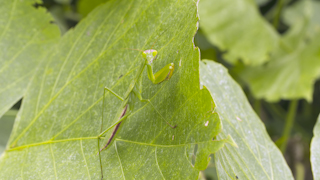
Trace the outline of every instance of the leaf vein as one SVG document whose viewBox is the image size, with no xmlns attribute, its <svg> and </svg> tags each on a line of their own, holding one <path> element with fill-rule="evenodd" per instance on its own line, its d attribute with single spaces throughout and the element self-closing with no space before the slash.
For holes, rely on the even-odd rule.
<svg viewBox="0 0 320 180">
<path fill-rule="evenodd" d="M 55 176 L 55 179 L 57 179 L 57 174 L 56 167 L 55 160 L 52 148 L 52 144 L 50 144 L 50 148 L 51 154 L 53 160 L 53 164 Z"/>
<path fill-rule="evenodd" d="M 13 3 L 12 7 L 10 11 L 10 15 L 5 27 L 0 37 L 0 42 L 4 36 L 4 35 L 8 30 L 8 29 L 11 24 L 13 15 L 15 11 L 17 0 L 14 0 Z"/>
<path fill-rule="evenodd" d="M 165 179 L 165 178 L 159 165 L 157 155 L 157 147 L 155 147 L 155 158 L 158 169 L 163 179 Z"/>
<path fill-rule="evenodd" d="M 116 152 L 120 165 L 120 166 L 122 173 L 124 180 L 125 178 L 125 177 L 122 165 L 120 157 L 118 152 L 117 147 L 116 141 L 114 141 L 114 144 Z"/>
<path fill-rule="evenodd" d="M 233 167 L 235 166 L 231 166 L 227 158 L 227 154 L 226 156 L 227 153 L 224 151 L 228 150 L 230 153 L 230 154 L 232 157 L 232 158 L 234 161 L 238 166 L 243 173 L 247 178 L 248 179 L 252 179 L 248 177 L 247 174 L 243 169 L 238 162 L 238 160 L 237 162 L 234 156 L 232 156 L 232 155 L 230 150 L 226 149 L 222 149 L 221 155 L 222 154 L 224 156 L 225 162 L 228 162 L 226 163 L 230 166 L 228 167 Z M 250 170 L 246 165 L 245 163 L 246 169 L 248 169 L 251 175 L 252 178 L 253 176 L 253 179 L 256 179 Z M 232 170 L 235 176 L 236 176 L 238 175 L 234 172 L 233 168 L 232 169 Z M 224 147 L 227 148 L 227 146 Z"/>
<path fill-rule="evenodd" d="M 80 143 L 82 155 L 85 162 L 85 164 L 87 171 L 89 179 L 91 180 L 91 177 L 89 171 L 87 162 L 83 151 L 82 140 L 83 139 L 80 139 Z"/>
<path fill-rule="evenodd" d="M 1 89 L 0 94 L 10 88 L 18 83 L 23 80 L 33 72 L 31 71 L 25 74 L 25 75 L 14 81 L 5 87 L 6 88 Z"/>
<path fill-rule="evenodd" d="M 12 64 L 12 63 L 24 50 L 32 44 L 33 44 L 33 40 L 36 36 L 39 33 L 37 32 L 28 42 L 28 43 L 23 46 L 23 47 L 19 49 L 19 51 L 15 53 L 15 55 L 4 64 L 0 70 L 0 74 L 1 73 L 11 64 Z"/>
</svg>

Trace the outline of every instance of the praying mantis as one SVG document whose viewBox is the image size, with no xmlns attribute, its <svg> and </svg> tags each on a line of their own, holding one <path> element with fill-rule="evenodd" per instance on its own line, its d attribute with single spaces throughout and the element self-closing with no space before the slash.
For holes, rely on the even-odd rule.
<svg viewBox="0 0 320 180">
<path fill-rule="evenodd" d="M 104 99 L 106 90 L 122 101 L 121 105 L 115 118 L 118 118 L 117 123 L 114 129 L 105 146 L 100 149 L 100 142 L 99 144 L 100 139 L 109 129 L 102 131 L 103 115 L 103 111 L 102 114 L 101 130 L 98 138 L 99 155 L 100 157 L 100 152 L 108 148 L 111 143 L 115 140 L 116 133 L 117 133 L 122 122 L 131 114 L 134 109 L 134 98 L 138 98 L 142 102 L 151 103 L 149 99 L 143 99 L 141 95 L 142 87 L 140 86 L 142 79 L 142 73 L 147 65 L 148 77 L 153 84 L 158 84 L 171 78 L 174 70 L 174 63 L 170 63 L 165 66 L 160 70 L 157 73 L 153 74 L 153 61 L 156 60 L 158 52 L 152 48 L 144 51 L 140 50 L 137 51 L 141 51 L 144 60 L 141 64 L 137 72 L 129 86 L 126 93 L 125 93 L 124 97 L 122 97 L 107 87 L 104 87 L 103 102 L 103 108 L 104 106 Z M 176 128 L 176 124 L 174 127 L 166 121 L 167 124 L 172 128 Z M 103 178 L 101 159 L 100 159 L 102 178 Z M 137 50 L 136 48 L 131 50 Z"/>
</svg>

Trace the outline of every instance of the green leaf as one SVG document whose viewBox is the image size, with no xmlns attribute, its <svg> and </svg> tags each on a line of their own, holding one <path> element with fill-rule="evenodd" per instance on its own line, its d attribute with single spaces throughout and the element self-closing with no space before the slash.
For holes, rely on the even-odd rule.
<svg viewBox="0 0 320 180">
<path fill-rule="evenodd" d="M 219 179 L 236 179 L 236 175 L 240 179 L 293 179 L 291 172 L 284 158 L 279 150 L 272 141 L 267 133 L 264 125 L 252 109 L 241 88 L 230 76 L 227 71 L 223 66 L 212 61 L 203 60 L 205 61 L 200 62 L 200 75 L 202 84 L 208 88 L 216 104 L 216 111 L 221 119 L 223 130 L 217 137 L 217 139 L 222 139 L 226 137 L 230 134 L 233 137 L 239 148 L 227 146 L 215 154 L 216 167 Z"/>
<path fill-rule="evenodd" d="M 281 99 L 293 99 L 304 98 L 310 102 L 312 98 L 314 81 L 319 77 L 320 73 L 320 28 L 319 30 L 320 20 L 317 24 L 313 19 L 317 14 L 313 8 L 318 6 L 320 11 L 320 3 L 313 2 L 311 5 L 308 3 L 303 3 L 303 13 L 299 11 L 295 12 L 298 14 L 304 14 L 299 16 L 290 30 L 282 39 L 281 46 L 272 54 L 271 59 L 266 65 L 255 67 L 247 68 L 243 71 L 241 76 L 246 80 L 256 98 L 263 98 L 269 101 L 278 101 Z M 293 9 L 290 9 L 288 11 L 292 13 Z M 291 17 L 293 18 L 299 15 L 293 16 Z M 291 8 L 295 8 L 295 6 L 291 7 Z"/>
<path fill-rule="evenodd" d="M 206 35 L 210 42 L 218 46 L 222 51 L 226 51 L 224 58 L 231 63 L 235 63 L 240 59 L 247 65 L 258 65 L 268 60 L 269 54 L 278 44 L 278 35 L 270 25 L 263 19 L 259 13 L 255 1 L 241 0 L 236 1 L 232 0 L 201 0 L 199 4 L 199 12 L 201 20 L 200 25 L 201 28 Z"/>
<path fill-rule="evenodd" d="M 319 169 L 320 165 L 320 150 L 319 152 L 320 146 L 320 116 L 319 114 L 318 119 L 313 131 L 314 137 L 312 138 L 310 152 L 311 150 L 311 155 L 310 160 L 311 162 L 313 175 L 314 179 L 319 179 L 320 177 L 320 173 Z"/>
<path fill-rule="evenodd" d="M 0 117 L 16 103 L 23 96 L 34 73 L 38 64 L 40 63 L 46 54 L 46 50 L 50 48 L 56 41 L 59 37 L 59 30 L 54 24 L 50 24 L 52 17 L 48 14 L 44 8 L 35 9 L 32 5 L 35 1 L 31 0 L 20 0 L 22 1 L 14 0 L 10 1 L 0 0 L 0 12 L 1 16 L 0 23 Z"/>
<path fill-rule="evenodd" d="M 84 17 L 85 17 L 95 8 L 101 4 L 106 2 L 109 0 L 89 0 L 91 1 L 85 0 L 79 0 L 77 4 L 77 11 Z"/>
<path fill-rule="evenodd" d="M 98 136 L 101 131 L 101 112 L 105 113 L 102 130 L 109 129 L 104 142 L 109 138 L 113 127 L 118 118 L 114 116 L 121 106 L 121 101 L 109 93 L 103 98 L 103 92 L 105 85 L 123 97 L 137 71 L 137 67 L 144 61 L 140 52 L 124 48 L 146 49 L 151 48 L 158 50 L 158 56 L 154 63 L 155 72 L 167 64 L 172 62 L 176 65 L 172 78 L 155 86 L 148 80 L 146 70 L 142 75 L 142 97 L 150 99 L 151 103 L 143 103 L 136 99 L 133 100 L 135 107 L 132 113 L 123 123 L 114 143 L 106 150 L 101 152 L 101 160 L 105 179 L 197 179 L 201 170 L 208 166 L 209 155 L 223 146 L 225 142 L 233 144 L 231 137 L 221 141 L 211 139 L 221 131 L 220 120 L 217 114 L 212 112 L 215 106 L 207 89 L 200 90 L 199 79 L 199 50 L 193 46 L 193 37 L 197 29 L 197 8 L 193 0 L 161 1 L 146 0 L 142 1 L 113 0 L 103 5 L 99 6 L 75 27 L 63 36 L 56 49 L 40 67 L 27 93 L 10 138 L 10 147 L 0 159 L 0 179 L 20 179 L 62 179 L 66 177 L 73 179 L 100 179 L 100 166 L 98 152 Z M 177 126 L 174 130 L 167 125 L 164 119 Z M 198 150 L 194 155 L 196 145 Z M 105 100 L 105 106 L 101 106 Z"/>
<path fill-rule="evenodd" d="M 314 35 L 318 33 L 320 26 L 320 2 L 310 0 L 307 0 L 303 1 L 298 1 L 284 11 L 283 19 L 288 25 L 293 26 L 298 23 L 305 22 L 303 21 L 308 21 L 306 28 L 307 29 L 306 34 L 307 38 L 312 38 Z"/>
</svg>

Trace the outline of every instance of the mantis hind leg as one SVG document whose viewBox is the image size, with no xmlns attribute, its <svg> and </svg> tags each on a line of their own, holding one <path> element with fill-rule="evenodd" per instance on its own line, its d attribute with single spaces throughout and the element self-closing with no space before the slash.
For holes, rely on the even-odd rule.
<svg viewBox="0 0 320 180">
<path fill-rule="evenodd" d="M 105 102 L 105 95 L 106 91 L 108 91 L 122 101 L 124 100 L 123 98 L 109 88 L 107 87 L 105 87 L 104 89 L 103 98 L 102 96 L 103 100 L 102 111 L 101 128 L 100 133 L 102 133 L 103 123 L 103 116 L 104 118 L 103 113 L 104 115 L 103 111 L 105 106 L 104 100 Z M 103 172 L 101 158 L 100 151 L 101 153 L 100 148 L 100 140 L 101 136 L 100 135 L 97 137 L 98 143 L 98 153 L 100 162 L 101 174 L 101 180 L 103 179 Z"/>
<path fill-rule="evenodd" d="M 130 109 L 127 113 L 128 107 L 128 105 L 126 105 L 121 114 L 118 121 L 112 126 L 104 131 L 100 133 L 98 137 L 101 137 L 108 131 L 113 127 L 116 126 L 128 117 L 131 113 Z"/>
<path fill-rule="evenodd" d="M 105 87 L 104 90 L 104 94 L 103 98 L 104 98 L 106 90 L 113 94 L 114 95 L 122 101 L 125 100 L 123 98 L 109 88 L 107 87 Z"/>
<path fill-rule="evenodd" d="M 109 129 L 107 129 L 103 132 L 97 137 L 98 141 L 98 153 L 100 162 L 101 174 L 101 180 L 103 179 L 103 172 L 101 158 L 101 151 L 105 149 L 113 142 L 115 138 L 114 138 L 119 129 L 121 124 L 131 113 L 131 111 L 128 111 L 127 113 L 128 107 L 128 105 L 127 104 L 122 112 L 121 116 L 120 116 L 118 121 L 109 139 L 108 140 L 107 144 L 101 149 L 100 148 L 100 139 L 102 135 L 106 133 Z"/>
<path fill-rule="evenodd" d="M 101 172 L 101 180 L 103 179 L 103 171 L 101 159 L 100 150 L 100 139 L 99 135 L 97 139 L 98 141 L 98 152 L 100 164 Z"/>
<path fill-rule="evenodd" d="M 122 101 L 124 100 L 123 98 L 109 88 L 107 86 L 106 88 L 105 86 L 104 91 L 102 99 L 103 98 L 102 110 L 101 114 L 102 114 L 101 126 L 100 133 L 102 132 L 103 124 L 104 115 L 103 111 L 105 106 L 105 95 L 106 91 L 108 91 Z"/>
</svg>

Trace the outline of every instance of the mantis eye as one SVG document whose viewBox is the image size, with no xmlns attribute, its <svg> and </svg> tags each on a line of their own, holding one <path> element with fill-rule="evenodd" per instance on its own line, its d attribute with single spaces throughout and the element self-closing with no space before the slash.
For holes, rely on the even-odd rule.
<svg viewBox="0 0 320 180">
<path fill-rule="evenodd" d="M 157 51 L 155 49 L 152 53 L 153 56 L 155 57 L 157 55 Z"/>
<path fill-rule="evenodd" d="M 143 52 L 142 55 L 145 59 L 147 56 L 145 52 Z"/>
</svg>

